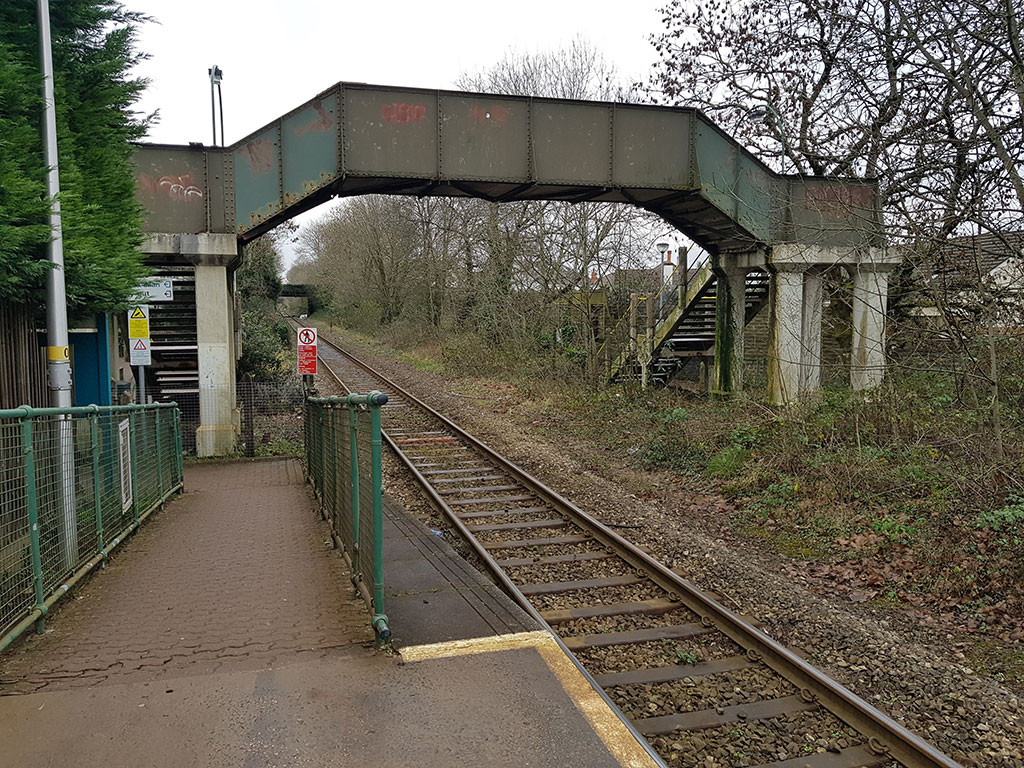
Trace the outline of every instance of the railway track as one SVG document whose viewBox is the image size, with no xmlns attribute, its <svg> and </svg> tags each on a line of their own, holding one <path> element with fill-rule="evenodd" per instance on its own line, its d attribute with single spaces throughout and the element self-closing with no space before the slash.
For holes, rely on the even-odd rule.
<svg viewBox="0 0 1024 768">
<path fill-rule="evenodd" d="M 324 369 L 347 391 L 383 390 L 390 398 L 382 413 L 386 442 L 417 480 L 433 505 L 466 540 L 499 583 L 531 616 L 550 628 L 596 684 L 669 766 L 777 766 L 781 768 L 853 768 L 857 766 L 956 767 L 957 763 L 812 666 L 636 546 L 571 503 L 345 350 L 321 336 L 320 358 Z"/>
</svg>

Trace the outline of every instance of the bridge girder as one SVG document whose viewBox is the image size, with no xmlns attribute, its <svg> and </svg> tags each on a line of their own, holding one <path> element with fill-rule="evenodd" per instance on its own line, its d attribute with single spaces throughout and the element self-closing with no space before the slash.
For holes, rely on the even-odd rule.
<svg viewBox="0 0 1024 768">
<path fill-rule="evenodd" d="M 375 193 L 483 198 L 494 201 L 529 200 L 601 201 L 635 204 L 656 213 L 714 253 L 742 252 L 777 243 L 881 246 L 881 223 L 877 184 L 872 180 L 790 176 L 774 173 L 696 109 L 483 94 L 340 83 L 229 147 L 140 144 L 135 154 L 139 199 L 146 210 L 146 232 L 231 233 L 246 242 L 289 218 L 333 197 Z"/>
</svg>

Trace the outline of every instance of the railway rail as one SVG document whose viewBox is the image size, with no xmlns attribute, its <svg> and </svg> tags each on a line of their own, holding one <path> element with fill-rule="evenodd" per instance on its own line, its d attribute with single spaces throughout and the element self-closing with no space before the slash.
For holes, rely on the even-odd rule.
<svg viewBox="0 0 1024 768">
<path fill-rule="evenodd" d="M 858 766 L 956 767 L 956 762 L 811 665 L 638 547 L 570 502 L 334 342 L 321 336 L 320 358 L 324 369 L 347 391 L 383 390 L 390 398 L 382 413 L 385 441 L 414 476 L 432 504 L 462 536 L 510 596 L 553 634 L 637 733 L 642 735 L 668 766 L 769 765 L 784 768 L 851 768 Z"/>
</svg>

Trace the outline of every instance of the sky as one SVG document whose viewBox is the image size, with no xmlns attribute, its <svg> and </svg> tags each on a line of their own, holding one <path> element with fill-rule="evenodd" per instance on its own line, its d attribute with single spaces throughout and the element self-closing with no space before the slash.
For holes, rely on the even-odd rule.
<svg viewBox="0 0 1024 768">
<path fill-rule="evenodd" d="M 667 0 L 513 0 L 506 2 L 454 0 L 359 0 L 123 0 L 126 7 L 154 18 L 140 28 L 138 48 L 150 56 L 136 71 L 151 82 L 138 107 L 145 114 L 159 110 L 159 119 L 145 140 L 162 143 L 212 142 L 208 67 L 218 65 L 223 73 L 222 87 L 226 143 L 234 142 L 339 81 L 431 88 L 452 88 L 459 75 L 485 70 L 509 53 L 557 50 L 580 36 L 600 50 L 626 83 L 646 79 L 657 56 L 648 38 L 662 29 L 660 9 Z M 297 219 L 300 224 L 323 214 L 323 206 Z"/>
</svg>

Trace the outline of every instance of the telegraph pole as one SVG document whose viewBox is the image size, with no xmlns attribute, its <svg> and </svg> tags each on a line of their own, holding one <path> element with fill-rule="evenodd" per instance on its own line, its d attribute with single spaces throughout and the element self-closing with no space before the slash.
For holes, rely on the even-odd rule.
<svg viewBox="0 0 1024 768">
<path fill-rule="evenodd" d="M 50 24 L 48 0 L 38 0 L 37 4 L 40 44 L 40 61 L 43 78 L 43 117 L 42 126 L 44 158 L 47 168 L 46 188 L 51 207 L 49 219 L 51 235 L 48 251 L 52 266 L 47 275 L 47 342 L 48 382 L 51 407 L 71 408 L 72 374 L 69 349 L 61 211 L 58 195 L 60 191 Z M 60 461 L 57 477 L 61 489 L 60 502 L 62 523 L 61 548 L 65 567 L 73 568 L 77 560 L 77 528 L 75 516 L 74 457 L 71 415 L 55 416 L 58 435 Z"/>
<path fill-rule="evenodd" d="M 49 380 L 50 404 L 54 407 L 67 408 L 71 406 L 71 389 L 72 377 L 69 353 L 61 211 L 58 195 L 60 190 L 59 180 L 52 57 L 48 0 L 38 0 L 37 6 L 40 40 L 40 54 L 43 77 L 43 140 L 44 158 L 47 168 L 46 190 L 51 206 L 49 219 L 51 234 L 49 249 L 49 259 L 52 264 L 47 276 L 47 324 L 48 344 L 47 353 Z"/>
</svg>

